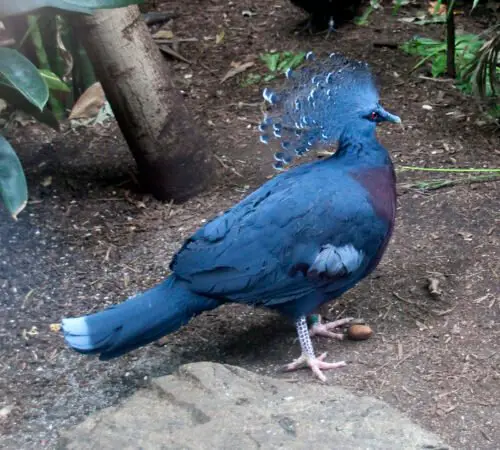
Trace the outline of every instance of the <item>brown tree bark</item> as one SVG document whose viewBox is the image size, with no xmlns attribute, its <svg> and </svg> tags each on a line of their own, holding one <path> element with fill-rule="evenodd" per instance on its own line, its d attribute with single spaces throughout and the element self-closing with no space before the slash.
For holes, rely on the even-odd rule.
<svg viewBox="0 0 500 450">
<path fill-rule="evenodd" d="M 136 5 L 125 8 L 106 10 L 98 10 L 91 16 L 80 15 L 73 18 L 72 22 L 87 51 L 123 134 L 137 163 L 142 182 L 157 199 L 164 200 L 185 201 L 208 186 L 214 176 L 214 166 L 209 145 L 197 130 L 197 126 L 187 109 L 179 92 L 173 85 L 169 69 L 164 59 L 150 35 Z"/>
</svg>

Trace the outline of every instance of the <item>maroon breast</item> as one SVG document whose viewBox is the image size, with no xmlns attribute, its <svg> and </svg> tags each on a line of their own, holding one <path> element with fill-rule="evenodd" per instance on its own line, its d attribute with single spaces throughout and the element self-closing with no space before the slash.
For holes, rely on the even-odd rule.
<svg viewBox="0 0 500 450">
<path fill-rule="evenodd" d="M 392 166 L 379 167 L 364 169 L 351 173 L 351 176 L 361 184 L 369 193 L 370 199 L 376 214 L 381 218 L 391 223 L 391 229 L 395 218 L 396 206 L 396 197 L 395 176 L 394 171 Z"/>
<path fill-rule="evenodd" d="M 377 254 L 369 267 L 368 271 L 373 270 L 380 260 L 386 248 L 392 234 L 394 226 L 396 211 L 396 180 L 393 166 L 388 166 L 364 169 L 349 174 L 355 179 L 368 191 L 370 200 L 375 212 L 378 217 L 387 222 L 388 226 L 388 230 L 384 240 Z"/>
</svg>

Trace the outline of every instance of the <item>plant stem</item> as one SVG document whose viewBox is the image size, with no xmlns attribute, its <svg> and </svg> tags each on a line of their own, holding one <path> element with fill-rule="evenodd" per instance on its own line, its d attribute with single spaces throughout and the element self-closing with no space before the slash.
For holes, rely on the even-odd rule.
<svg viewBox="0 0 500 450">
<path fill-rule="evenodd" d="M 455 79 L 456 75 L 455 56 L 455 32 L 454 9 L 454 0 L 449 2 L 447 14 L 447 73 L 450 78 Z"/>
<path fill-rule="evenodd" d="M 417 189 L 425 191 L 435 190 L 446 187 L 454 186 L 462 184 L 470 184 L 484 182 L 500 181 L 500 176 L 496 175 L 480 175 L 476 176 L 455 179 L 445 180 L 447 179 L 429 180 L 423 180 L 410 183 L 404 183 L 399 186 L 409 189 Z"/>
<path fill-rule="evenodd" d="M 420 171 L 434 172 L 455 173 L 472 173 L 476 172 L 491 173 L 500 173 L 500 168 L 479 168 L 481 169 L 473 168 L 431 168 L 411 166 L 398 166 L 396 170 L 403 171 L 411 170 Z"/>
</svg>

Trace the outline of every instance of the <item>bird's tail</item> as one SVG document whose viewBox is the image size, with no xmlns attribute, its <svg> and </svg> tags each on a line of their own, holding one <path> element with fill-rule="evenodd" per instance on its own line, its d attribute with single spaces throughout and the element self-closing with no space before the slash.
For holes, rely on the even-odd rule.
<svg viewBox="0 0 500 450">
<path fill-rule="evenodd" d="M 216 308 L 221 303 L 216 300 L 195 294 L 188 289 L 183 282 L 172 275 L 159 285 L 143 293 L 130 298 L 124 302 L 97 313 L 76 318 L 62 319 L 62 329 L 67 345 L 79 352 L 87 354 L 94 353 L 100 354 L 100 359 L 105 360 L 120 356 L 132 350 L 152 342 L 176 330 L 188 322 L 193 317 L 204 311 Z"/>
</svg>

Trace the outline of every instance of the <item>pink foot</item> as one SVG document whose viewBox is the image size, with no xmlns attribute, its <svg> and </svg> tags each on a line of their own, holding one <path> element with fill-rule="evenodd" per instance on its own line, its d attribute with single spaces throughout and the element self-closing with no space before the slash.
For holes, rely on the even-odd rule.
<svg viewBox="0 0 500 450">
<path fill-rule="evenodd" d="M 355 319 L 350 317 L 331 322 L 321 323 L 321 316 L 317 315 L 314 319 L 313 325 L 309 328 L 309 333 L 311 337 L 316 336 L 320 336 L 332 338 L 340 340 L 344 340 L 344 333 L 333 332 L 343 326 L 349 323 Z"/>
<path fill-rule="evenodd" d="M 285 367 L 285 371 L 292 371 L 303 368 L 309 367 L 315 375 L 320 381 L 325 382 L 327 379 L 321 370 L 328 370 L 343 367 L 347 364 L 344 361 L 331 363 L 323 362 L 327 355 L 326 351 L 318 357 L 310 357 L 304 354 L 303 354 L 297 359 L 293 362 L 289 364 Z"/>
</svg>

